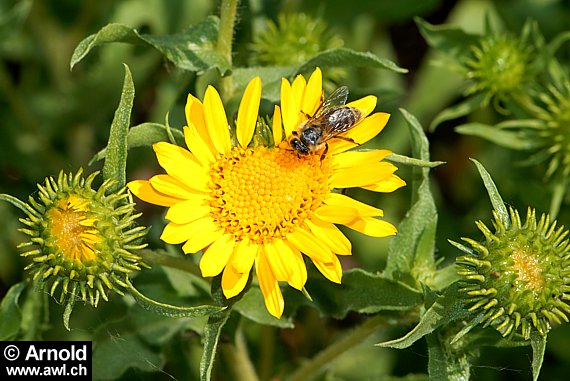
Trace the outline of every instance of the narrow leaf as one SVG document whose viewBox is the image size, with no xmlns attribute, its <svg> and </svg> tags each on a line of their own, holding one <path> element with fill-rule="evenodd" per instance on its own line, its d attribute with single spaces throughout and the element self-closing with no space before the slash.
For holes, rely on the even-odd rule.
<svg viewBox="0 0 570 381">
<path fill-rule="evenodd" d="M 497 213 L 502 223 L 507 227 L 511 226 L 510 218 L 507 209 L 503 200 L 497 188 L 490 175 L 486 170 L 481 163 L 474 159 L 470 159 L 477 167 L 488 193 L 489 197 L 494 209 Z"/>
<path fill-rule="evenodd" d="M 533 377 L 533 381 L 537 381 L 540 373 L 544 358 L 547 340 L 547 337 L 539 334 L 535 332 L 531 335 L 531 345 L 533 353 L 532 368 Z"/>
<path fill-rule="evenodd" d="M 165 125 L 154 123 L 144 123 L 132 127 L 128 130 L 127 139 L 127 150 L 134 148 L 147 146 L 151 146 L 156 143 L 162 141 L 170 141 L 169 134 Z M 181 145 L 184 141 L 183 132 L 177 129 L 170 129 L 170 133 L 174 138 L 177 144 Z M 96 162 L 105 158 L 107 149 L 104 148 L 94 155 L 89 164 L 91 165 Z"/>
<path fill-rule="evenodd" d="M 6 293 L 0 305 L 0 340 L 2 341 L 13 340 L 17 335 L 19 331 L 22 317 L 22 313 L 18 304 L 18 300 L 22 292 L 25 288 L 25 282 L 19 282 L 21 283 L 14 284 Z"/>
<path fill-rule="evenodd" d="M 439 161 L 427 161 L 393 153 L 386 158 L 386 159 L 394 163 L 408 165 L 418 167 L 422 167 L 433 168 L 446 163 L 445 162 Z"/>
<path fill-rule="evenodd" d="M 476 94 L 478 95 L 471 96 L 467 98 L 463 101 L 455 105 L 449 107 L 445 109 L 436 115 L 430 125 L 428 129 L 432 132 L 442 123 L 446 121 L 456 119 L 467 115 L 481 107 L 484 99 L 484 94 Z"/>
<path fill-rule="evenodd" d="M 481 123 L 468 123 L 456 127 L 454 131 L 465 135 L 478 136 L 503 147 L 509 148 L 515 150 L 528 150 L 537 148 L 542 145 L 538 139 L 530 139 L 523 131 L 509 130 L 502 129 L 497 126 L 488 125 Z"/>
<path fill-rule="evenodd" d="M 110 131 L 110 135 L 107 147 L 105 163 L 103 167 L 103 176 L 105 180 L 112 179 L 116 179 L 118 182 L 114 189 L 123 188 L 126 184 L 127 137 L 135 92 L 131 73 L 127 65 L 125 65 L 125 75 L 121 97 L 120 101 L 113 120 Z"/>
<path fill-rule="evenodd" d="M 387 265 L 384 272 L 385 276 L 392 279 L 404 281 L 413 287 L 419 289 L 419 279 L 415 279 L 417 275 L 424 274 L 431 269 L 435 271 L 434 251 L 435 247 L 435 234 L 437 222 L 437 212 L 429 185 L 429 167 L 414 167 L 412 183 L 412 206 L 399 226 L 399 232 L 392 240 L 389 251 Z M 412 153 L 415 158 L 424 162 L 429 162 L 429 144 L 422 127 L 414 116 L 401 108 L 402 113 L 408 124 L 412 143 Z M 414 276 L 413 272 L 414 267 L 423 269 Z"/>
<path fill-rule="evenodd" d="M 231 309 L 225 310 L 210 316 L 206 325 L 203 338 L 204 344 L 204 348 L 200 364 L 200 381 L 210 381 L 214 364 L 215 357 L 220 336 L 223 327 L 227 321 L 231 313 Z"/>
<path fill-rule="evenodd" d="M 468 316 L 469 312 L 464 306 L 463 302 L 459 295 L 457 283 L 446 289 L 443 295 L 439 297 L 436 301 L 425 313 L 418 324 L 411 331 L 401 338 L 378 344 L 379 346 L 400 349 L 407 348 L 423 337 L 431 333 L 438 328 L 445 324 Z"/>
<path fill-rule="evenodd" d="M 129 291 L 139 305 L 146 309 L 165 316 L 172 317 L 197 317 L 209 315 L 222 311 L 225 307 L 222 307 L 207 305 L 192 307 L 184 307 L 171 305 L 155 301 L 139 292 L 133 285 L 129 283 Z"/>
</svg>

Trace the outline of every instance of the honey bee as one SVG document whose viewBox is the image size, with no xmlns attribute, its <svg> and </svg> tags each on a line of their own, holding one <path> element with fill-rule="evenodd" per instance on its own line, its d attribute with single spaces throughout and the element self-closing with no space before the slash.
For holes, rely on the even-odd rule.
<svg viewBox="0 0 570 381">
<path fill-rule="evenodd" d="M 350 138 L 339 135 L 349 130 L 357 124 L 362 119 L 362 114 L 358 109 L 345 105 L 348 95 L 348 88 L 344 86 L 337 89 L 321 102 L 321 104 L 315 113 L 311 116 L 292 133 L 289 139 L 289 144 L 298 154 L 305 155 L 322 151 L 323 157 L 328 149 L 328 145 L 327 141 L 333 138 L 337 138 L 347 140 L 357 144 Z"/>
</svg>

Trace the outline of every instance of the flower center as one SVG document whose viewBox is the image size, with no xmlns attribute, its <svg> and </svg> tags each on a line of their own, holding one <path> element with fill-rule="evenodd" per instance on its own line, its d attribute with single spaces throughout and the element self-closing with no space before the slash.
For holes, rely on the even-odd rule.
<svg viewBox="0 0 570 381">
<path fill-rule="evenodd" d="M 238 240 L 246 238 L 261 244 L 276 238 L 282 238 L 311 215 L 321 204 L 326 194 L 330 191 L 328 180 L 330 173 L 330 160 L 316 155 L 300 156 L 293 151 L 277 147 L 272 150 L 261 147 L 254 149 L 234 148 L 231 152 L 221 157 L 213 166 L 211 172 L 212 179 L 210 204 L 211 212 L 215 222 Z"/>
<path fill-rule="evenodd" d="M 94 219 L 88 217 L 88 210 L 87 201 L 74 195 L 69 195 L 68 197 L 59 201 L 48 213 L 49 221 L 49 231 L 51 238 L 58 250 L 67 260 L 74 261 L 76 260 L 82 262 L 95 259 L 96 257 L 94 247 L 95 243 L 101 240 L 94 226 Z"/>
<path fill-rule="evenodd" d="M 510 256 L 513 261 L 513 268 L 517 273 L 516 283 L 522 283 L 523 287 L 531 290 L 537 292 L 543 289 L 545 285 L 545 280 L 542 274 L 540 264 L 537 258 L 526 250 L 518 248 Z"/>
</svg>

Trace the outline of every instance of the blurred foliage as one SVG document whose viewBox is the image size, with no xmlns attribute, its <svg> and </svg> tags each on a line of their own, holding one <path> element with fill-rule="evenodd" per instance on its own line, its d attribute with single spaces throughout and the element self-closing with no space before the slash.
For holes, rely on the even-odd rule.
<svg viewBox="0 0 570 381">
<path fill-rule="evenodd" d="M 428 47 L 427 26 L 451 25 L 463 49 L 471 38 L 489 32 L 519 35 L 531 19 L 544 41 L 551 42 L 570 29 L 570 6 L 566 0 L 399 0 L 314 1 L 240 1 L 231 62 L 210 49 L 218 31 L 219 1 L 211 0 L 84 0 L 0 0 L 0 109 L 2 124 L 0 192 L 25 200 L 47 176 L 80 168 L 102 169 L 111 124 L 120 101 L 125 63 L 130 69 L 135 89 L 128 139 L 127 179 L 146 178 L 159 170 L 147 146 L 159 140 L 181 140 L 180 127 L 185 124 L 184 106 L 188 92 L 202 98 L 207 85 L 223 83 L 220 72 L 232 73 L 233 83 L 228 92 L 228 110 L 237 109 L 237 97 L 253 75 L 261 75 L 265 86 L 260 115 L 270 114 L 279 98 L 280 77 L 309 72 L 316 65 L 343 69 L 340 75 L 329 78 L 331 85 L 347 85 L 352 100 L 371 93 L 379 97 L 378 109 L 393 114 L 385 131 L 365 148 L 388 148 L 399 154 L 447 163 L 435 168 L 400 165 L 399 175 L 411 185 L 387 197 L 360 189 L 348 190 L 348 195 L 384 209 L 389 220 L 405 232 L 392 239 L 372 239 L 343 228 L 353 245 L 353 256 L 342 258 L 345 274 L 342 287 L 322 281 L 311 266 L 307 288 L 314 302 L 285 289 L 286 311 L 280 322 L 265 312 L 259 290 L 254 288 L 233 306 L 239 314 L 220 317 L 219 359 L 214 364 L 215 380 L 238 380 L 231 370 L 240 353 L 248 352 L 261 381 L 270 380 L 278 374 L 290 374 L 354 330 L 363 336 L 316 376 L 318 380 L 421 380 L 440 379 L 449 373 L 466 380 L 464 361 L 472 361 L 471 378 L 482 380 L 532 380 L 529 358 L 538 344 L 508 349 L 499 336 L 477 331 L 470 337 L 473 353 L 455 355 L 448 343 L 459 327 L 440 329 L 442 325 L 463 317 L 451 284 L 455 280 L 454 259 L 460 253 L 446 241 L 466 236 L 481 237 L 472 221 L 490 221 L 490 205 L 477 170 L 467 158 L 476 157 L 493 176 L 505 202 L 522 210 L 529 206 L 548 212 L 557 203 L 559 224 L 570 225 L 570 195 L 560 189 L 560 181 L 545 181 L 545 165 L 523 165 L 530 152 L 499 147 L 521 143 L 511 134 L 490 136 L 484 128 L 468 135 L 455 126 L 495 126 L 506 120 L 502 111 L 480 102 L 454 119 L 436 120 L 441 111 L 463 104 L 468 84 L 463 76 L 434 63 L 445 61 L 445 51 Z M 206 317 L 169 318 L 140 308 L 132 298 L 113 298 L 97 307 L 77 305 L 71 318 L 71 332 L 66 331 L 59 318 L 65 308 L 23 284 L 25 264 L 16 247 L 24 238 L 18 231 L 20 211 L 0 202 L 0 217 L 4 225 L 0 239 L 0 314 L 11 317 L 0 322 L 1 339 L 94 340 L 98 346 L 92 361 L 98 379 L 199 379 Z M 325 23 L 342 42 L 301 62 L 286 61 L 288 66 L 252 67 L 252 41 L 282 15 L 302 13 Z M 211 304 L 210 285 L 201 278 L 179 270 L 156 265 L 133 279 L 144 295 L 175 305 Z M 566 324 L 550 332 L 541 379 L 566 380 L 570 359 L 567 351 L 570 329 Z M 161 208 L 141 204 L 143 224 L 152 227 L 148 238 L 151 247 L 157 247 L 163 223 Z M 564 74 L 569 75 L 570 44 L 563 39 L 554 56 Z M 197 58 L 168 48 L 172 41 L 197 45 L 202 55 Z M 171 251 L 162 254 L 191 269 L 195 264 Z M 374 342 L 398 348 L 392 339 L 405 336 L 405 350 L 378 348 Z M 363 285 L 386 292 L 369 298 L 358 292 Z M 366 327 L 369 313 L 386 319 Z M 437 361 L 458 365 L 451 373 L 437 365 Z M 421 126 L 429 126 L 435 121 L 442 123 L 424 136 Z M 403 311 L 411 318 L 395 325 Z M 420 320 L 411 337 L 405 335 Z M 440 320 L 441 309 L 450 313 Z"/>
</svg>

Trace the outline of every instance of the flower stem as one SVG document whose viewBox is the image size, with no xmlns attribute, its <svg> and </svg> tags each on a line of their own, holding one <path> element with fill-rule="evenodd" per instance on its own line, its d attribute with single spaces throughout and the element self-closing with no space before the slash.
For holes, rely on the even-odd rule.
<svg viewBox="0 0 570 381">
<path fill-rule="evenodd" d="M 359 344 L 372 333 L 376 332 L 379 327 L 393 325 L 384 316 L 376 315 L 368 320 L 341 339 L 335 342 L 316 355 L 316 356 L 291 374 L 287 381 L 308 381 L 312 379 L 322 372 L 324 367 L 331 363 L 334 359 L 338 357 L 348 350 Z"/>
<path fill-rule="evenodd" d="M 237 329 L 235 337 L 235 345 L 226 344 L 221 347 L 224 356 L 229 365 L 233 380 L 240 381 L 259 381 L 257 374 L 249 356 L 244 335 L 241 329 Z"/>
<path fill-rule="evenodd" d="M 232 48 L 234 29 L 236 19 L 238 0 L 222 0 L 220 14 L 220 24 L 216 49 L 224 55 L 230 66 L 232 65 Z M 221 90 L 225 97 L 231 97 L 233 89 L 232 79 L 231 75 L 222 76 Z"/>
</svg>

